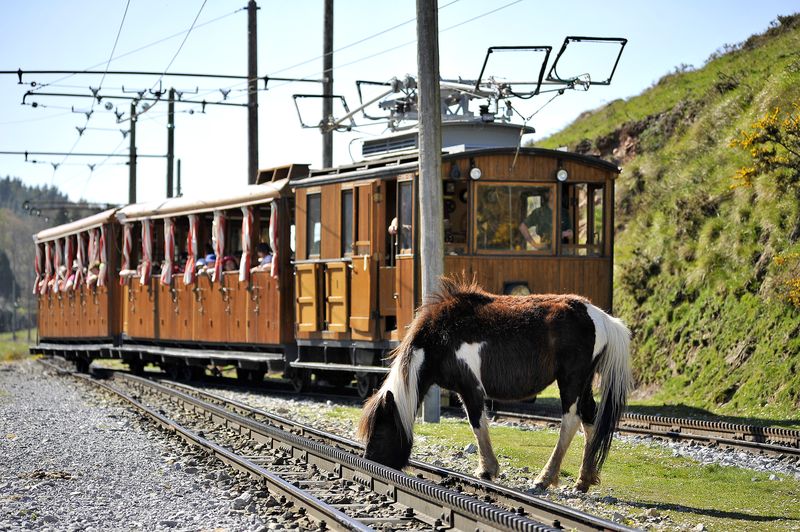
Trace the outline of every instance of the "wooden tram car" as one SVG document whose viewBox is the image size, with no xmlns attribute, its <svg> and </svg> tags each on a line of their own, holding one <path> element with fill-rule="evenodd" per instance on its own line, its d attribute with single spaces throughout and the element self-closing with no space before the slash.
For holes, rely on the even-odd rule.
<svg viewBox="0 0 800 532">
<path fill-rule="evenodd" d="M 153 203 L 130 205 L 35 234 L 40 341 L 31 351 L 64 355 L 85 369 L 93 358 L 119 358 L 139 372 L 145 363 L 156 363 L 176 378 L 192 378 L 209 366 L 235 365 L 240 379 L 260 381 L 267 370 L 283 371 L 298 391 L 315 380 L 341 386 L 356 381 L 360 393 L 366 396 L 386 369 L 386 355 L 402 338 L 420 302 L 420 265 L 418 249 L 417 198 L 418 159 L 413 149 L 380 155 L 358 164 L 311 171 L 303 164 L 261 171 L 257 184 L 203 199 L 175 198 Z M 608 311 L 612 304 L 614 181 L 620 169 L 597 158 L 560 151 L 499 146 L 498 131 L 512 127 L 485 123 L 464 143 L 464 129 L 445 128 L 443 136 L 458 139 L 460 148 L 445 150 L 442 160 L 445 243 L 445 273 L 472 276 L 486 289 L 496 293 L 579 293 Z M 196 261 L 213 252 L 219 257 L 233 256 L 240 265 L 231 272 L 214 266 L 202 272 Z M 255 252 L 260 242 L 273 246 L 272 264 L 258 269 Z M 535 238 L 528 242 L 519 226 L 539 212 Z M 386 151 L 386 145 L 365 145 L 365 150 Z M 391 144 L 403 146 L 402 135 Z"/>
</svg>

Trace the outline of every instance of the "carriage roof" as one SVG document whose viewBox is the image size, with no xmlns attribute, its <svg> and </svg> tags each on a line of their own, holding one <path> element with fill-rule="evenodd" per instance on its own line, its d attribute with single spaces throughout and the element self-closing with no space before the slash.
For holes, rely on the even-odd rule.
<svg viewBox="0 0 800 532">
<path fill-rule="evenodd" d="M 37 244 L 41 243 L 51 241 L 71 235 L 97 228 L 110 222 L 114 219 L 114 215 L 118 210 L 118 208 L 113 208 L 75 221 L 46 229 L 41 231 L 32 237 Z"/>
<path fill-rule="evenodd" d="M 308 176 L 296 179 L 291 179 L 289 184 L 293 188 L 301 188 L 331 183 L 342 182 L 364 179 L 387 178 L 400 174 L 417 171 L 419 166 L 419 153 L 413 153 L 363 161 L 353 164 L 318 170 L 311 170 Z M 467 157 L 515 154 L 556 158 L 602 169 L 617 175 L 621 170 L 617 165 L 594 156 L 580 154 L 566 151 L 537 148 L 500 147 L 455 151 L 448 151 L 442 154 L 443 161 L 447 161 Z"/>
</svg>

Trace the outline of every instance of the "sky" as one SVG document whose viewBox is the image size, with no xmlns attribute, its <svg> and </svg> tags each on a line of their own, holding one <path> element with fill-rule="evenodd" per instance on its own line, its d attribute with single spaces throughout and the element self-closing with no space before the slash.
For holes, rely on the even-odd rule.
<svg viewBox="0 0 800 532">
<path fill-rule="evenodd" d="M 186 100 L 245 104 L 247 97 L 242 80 L 176 77 L 168 73 L 247 75 L 247 0 L 7 0 L 0 2 L 0 71 L 33 70 L 105 70 L 157 72 L 151 76 L 25 74 L 21 86 L 16 75 L 0 75 L 0 151 L 63 152 L 71 156 L 0 155 L 0 177 L 18 177 L 30 185 L 55 185 L 73 200 L 118 204 L 128 203 L 127 131 L 130 102 L 122 99 L 94 101 L 90 87 L 107 96 L 130 96 L 130 91 L 176 88 Z M 443 78 L 476 79 L 489 46 L 552 46 L 554 55 L 567 35 L 628 38 L 628 42 L 610 86 L 593 86 L 587 92 L 570 91 L 550 102 L 550 94 L 513 102 L 519 112 L 536 130 L 532 141 L 560 130 L 582 113 L 616 99 L 636 96 L 681 63 L 700 67 L 716 49 L 765 30 L 773 19 L 797 11 L 797 3 L 783 0 L 742 1 L 738 0 L 671 0 L 667 2 L 628 0 L 543 2 L 538 0 L 439 0 L 440 73 Z M 334 93 L 343 96 L 351 110 L 359 105 L 355 80 L 384 81 L 416 74 L 415 1 L 334 0 Z M 197 103 L 177 103 L 175 118 L 175 153 L 180 162 L 183 195 L 200 197 L 247 185 L 247 117 L 245 107 L 207 105 L 204 113 Z M 323 0 L 258 0 L 258 77 L 322 78 Z M 299 162 L 321 167 L 322 151 L 320 130 L 302 128 L 294 105 L 293 94 L 322 94 L 320 83 L 270 81 L 266 90 L 259 84 L 259 168 L 267 168 Z M 167 104 L 160 101 L 141 115 L 135 131 L 139 156 L 166 154 Z M 355 131 L 334 134 L 334 166 L 360 159 L 360 140 L 385 134 L 385 124 L 373 124 L 359 115 Z M 166 159 L 138 158 L 137 201 L 158 200 L 166 196 Z M 517 62 L 510 62 L 511 75 L 525 79 L 538 70 L 524 53 Z M 318 122 L 314 106 L 303 106 L 305 122 Z M 122 157 L 83 157 L 81 153 L 118 154 Z M 67 93 L 75 96 L 43 96 L 36 92 Z M 115 111 L 123 113 L 123 122 L 118 124 Z"/>
</svg>

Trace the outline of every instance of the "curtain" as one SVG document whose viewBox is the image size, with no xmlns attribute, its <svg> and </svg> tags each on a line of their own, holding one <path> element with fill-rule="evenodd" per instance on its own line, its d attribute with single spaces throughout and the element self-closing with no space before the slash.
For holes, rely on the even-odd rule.
<svg viewBox="0 0 800 532">
<path fill-rule="evenodd" d="M 140 284 L 145 285 L 149 283 L 152 270 L 153 248 L 152 235 L 152 224 L 150 219 L 143 219 L 141 223 L 142 227 L 141 233 L 142 241 L 142 266 L 140 276 Z"/>
<path fill-rule="evenodd" d="M 189 217 L 189 231 L 187 237 L 187 260 L 184 273 L 184 284 L 188 286 L 195 282 L 195 271 L 198 251 L 197 248 L 197 240 L 198 216 L 192 213 Z"/>
<path fill-rule="evenodd" d="M 212 242 L 216 259 L 213 272 L 212 281 L 215 282 L 221 280 L 222 266 L 222 260 L 224 255 L 225 233 L 225 217 L 223 212 L 218 210 L 214 212 L 214 217 L 212 231 Z"/>
<path fill-rule="evenodd" d="M 251 233 L 254 220 L 254 216 L 252 207 L 241 207 L 243 215 L 241 234 L 242 250 L 242 254 L 240 262 L 239 277 L 239 282 L 249 281 L 250 277 L 251 259 Z"/>
<path fill-rule="evenodd" d="M 160 280 L 162 284 L 167 285 L 171 284 L 175 249 L 174 242 L 174 236 L 175 232 L 174 225 L 172 218 L 164 218 L 164 235 L 165 257 L 164 266 L 161 273 Z"/>
</svg>

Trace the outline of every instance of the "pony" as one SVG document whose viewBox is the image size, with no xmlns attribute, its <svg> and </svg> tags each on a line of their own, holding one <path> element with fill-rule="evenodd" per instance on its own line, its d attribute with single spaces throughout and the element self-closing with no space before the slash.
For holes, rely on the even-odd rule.
<svg viewBox="0 0 800 532">
<path fill-rule="evenodd" d="M 548 461 L 535 480 L 535 489 L 542 490 L 557 484 L 562 460 L 581 422 L 585 436 L 582 463 L 575 489 L 586 492 L 591 484 L 598 484 L 600 469 L 608 454 L 616 425 L 625 407 L 632 380 L 629 359 L 630 332 L 622 321 L 609 315 L 582 297 L 574 295 L 540 294 L 523 296 L 495 295 L 483 290 L 474 282 L 442 277 L 440 290 L 421 307 L 401 343 L 393 352 L 390 369 L 381 387 L 365 402 L 356 435 L 365 445 L 364 457 L 399 470 L 408 464 L 413 443 L 413 427 L 417 410 L 428 389 L 434 384 L 455 392 L 460 398 L 479 447 L 479 461 L 476 476 L 490 480 L 498 475 L 499 465 L 491 444 L 485 407 L 485 399 L 518 400 L 534 397 L 555 380 L 558 384 L 562 410 L 562 419 L 558 441 Z M 602 390 L 599 409 L 591 393 L 594 374 L 600 374 Z"/>
</svg>

